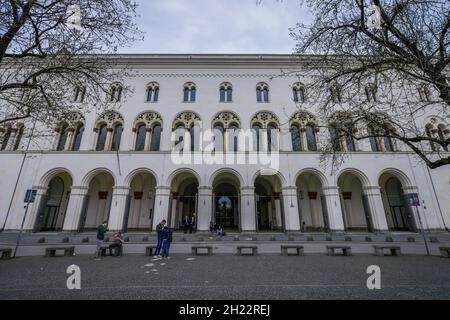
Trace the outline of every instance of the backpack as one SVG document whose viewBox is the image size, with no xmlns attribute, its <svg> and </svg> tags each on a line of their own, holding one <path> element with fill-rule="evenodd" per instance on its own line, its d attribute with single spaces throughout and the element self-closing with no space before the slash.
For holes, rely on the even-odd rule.
<svg viewBox="0 0 450 320">
<path fill-rule="evenodd" d="M 167 232 L 167 240 L 168 242 L 172 242 L 173 239 L 172 234 L 172 230 L 170 227 Z"/>
</svg>

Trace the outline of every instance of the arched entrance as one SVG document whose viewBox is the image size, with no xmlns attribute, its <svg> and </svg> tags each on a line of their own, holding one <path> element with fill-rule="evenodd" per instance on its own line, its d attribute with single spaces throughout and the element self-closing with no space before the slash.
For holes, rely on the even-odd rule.
<svg viewBox="0 0 450 320">
<path fill-rule="evenodd" d="M 181 229 L 183 226 L 182 220 L 187 216 L 190 221 L 195 215 L 195 221 L 197 221 L 197 215 L 198 193 L 199 182 L 196 176 L 190 172 L 181 172 L 174 177 L 171 184 L 171 197 L 168 224 L 175 229 Z"/>
<path fill-rule="evenodd" d="M 284 221 L 283 210 L 281 198 L 281 184 L 280 179 L 275 175 L 270 176 L 258 176 L 254 182 L 255 192 L 256 218 L 258 232 L 271 231 L 283 231 Z"/>
<path fill-rule="evenodd" d="M 93 177 L 91 179 L 89 183 L 89 188 L 88 195 L 85 197 L 83 205 L 82 213 L 80 217 L 79 228 L 79 233 L 88 230 L 94 230 L 104 221 L 108 221 L 110 213 L 111 203 L 113 195 L 113 188 L 115 184 L 113 176 L 109 172 L 103 171 L 98 173 Z"/>
<path fill-rule="evenodd" d="M 63 228 L 66 211 L 70 196 L 70 192 L 72 184 L 72 177 L 67 173 L 63 172 L 53 177 L 48 184 L 47 194 L 42 198 L 34 229 L 35 232 L 50 231 L 59 231 Z"/>
<path fill-rule="evenodd" d="M 296 183 L 298 194 L 298 203 L 300 218 L 300 223 L 302 232 L 330 232 L 328 215 L 325 196 L 322 194 L 323 186 L 321 181 L 315 173 L 311 172 L 304 172 L 298 176 Z"/>
<path fill-rule="evenodd" d="M 373 226 L 370 209 L 367 198 L 363 190 L 363 184 L 360 177 L 353 172 L 347 171 L 340 175 L 338 182 L 338 186 L 340 191 L 341 205 L 343 212 L 344 225 L 347 231 L 354 231 L 373 232 Z"/>
<path fill-rule="evenodd" d="M 385 212 L 389 230 L 394 231 L 402 231 L 417 232 L 417 227 L 415 222 L 414 213 L 415 208 L 410 206 L 408 203 L 408 195 L 405 195 L 401 181 L 394 175 L 390 173 L 383 173 L 379 180 Z"/>
<path fill-rule="evenodd" d="M 215 224 L 229 230 L 239 230 L 240 226 L 240 183 L 238 178 L 230 172 L 224 172 L 215 177 L 213 184 L 213 212 L 212 219 Z"/>
<path fill-rule="evenodd" d="M 133 175 L 130 185 L 130 193 L 127 199 L 125 210 L 123 231 L 147 231 L 151 230 L 154 207 L 156 180 L 153 174 L 145 171 L 141 171 Z"/>
</svg>

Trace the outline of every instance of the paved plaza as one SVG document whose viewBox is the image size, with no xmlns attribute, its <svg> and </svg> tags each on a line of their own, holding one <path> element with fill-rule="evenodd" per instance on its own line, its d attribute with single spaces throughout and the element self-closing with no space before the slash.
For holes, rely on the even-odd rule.
<svg viewBox="0 0 450 320">
<path fill-rule="evenodd" d="M 99 261 L 94 261 L 92 255 L 78 255 L 66 258 L 22 257 L 10 260 L 0 261 L 0 299 L 144 299 L 167 300 L 192 299 L 197 300 L 224 299 L 228 300 L 239 299 L 263 300 L 268 299 L 296 300 L 311 299 L 450 299 L 450 259 L 415 255 L 396 257 L 378 257 L 373 255 L 361 254 L 348 257 L 317 254 L 310 254 L 303 256 L 282 256 L 278 254 L 263 254 L 256 256 L 238 256 L 231 254 L 216 254 L 212 256 L 193 256 L 186 254 L 173 254 L 171 260 L 157 260 L 143 255 L 132 254 L 121 257 L 104 257 Z M 367 277 L 366 270 L 369 265 L 378 265 L 381 269 L 381 290 L 368 290 L 366 285 Z M 81 268 L 81 290 L 68 290 L 66 284 L 67 279 L 70 275 L 65 272 L 72 263 Z"/>
</svg>

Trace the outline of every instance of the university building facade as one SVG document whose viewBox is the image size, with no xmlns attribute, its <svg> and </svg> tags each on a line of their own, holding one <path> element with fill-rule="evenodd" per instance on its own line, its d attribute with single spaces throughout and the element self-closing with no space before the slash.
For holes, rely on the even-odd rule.
<svg viewBox="0 0 450 320">
<path fill-rule="evenodd" d="M 336 168 L 324 162 L 322 147 L 336 135 L 340 126 L 333 124 L 333 117 L 325 121 L 314 108 L 317 104 L 314 93 L 307 89 L 309 79 L 293 72 L 281 75 L 280 70 L 296 69 L 302 61 L 286 55 L 126 55 L 121 57 L 133 69 L 132 76 L 112 86 L 109 96 L 98 98 L 110 101 L 111 108 L 97 112 L 89 106 L 90 112 L 73 112 L 65 119 L 52 125 L 52 133 L 46 136 L 32 136 L 32 123 L 16 123 L 0 128 L 0 222 L 6 231 L 24 230 L 32 232 L 84 232 L 94 229 L 104 220 L 109 220 L 109 229 L 149 232 L 164 218 L 174 228 L 180 228 L 183 217 L 195 215 L 199 232 L 208 230 L 211 221 L 235 232 L 415 232 L 422 230 L 445 230 L 450 224 L 450 168 L 445 166 L 431 171 L 404 146 L 390 139 L 376 139 L 356 140 L 349 136 L 339 138 L 334 148 L 345 153 L 345 160 Z M 418 126 L 431 135 L 450 135 L 450 128 L 447 122 L 431 109 L 420 119 L 415 119 Z M 85 89 L 81 86 L 74 89 L 74 104 L 83 105 Z M 367 98 L 374 103 L 382 103 L 382 93 L 367 89 Z M 330 99 L 345 106 L 345 93 L 330 91 Z M 34 201 L 28 205 L 24 202 L 28 190 L 35 190 Z M 417 96 L 417 104 L 422 98 L 420 92 L 410 93 Z"/>
</svg>

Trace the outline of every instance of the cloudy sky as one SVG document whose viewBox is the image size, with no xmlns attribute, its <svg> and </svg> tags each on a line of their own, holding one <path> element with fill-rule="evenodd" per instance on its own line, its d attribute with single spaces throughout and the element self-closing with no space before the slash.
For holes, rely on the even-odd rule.
<svg viewBox="0 0 450 320">
<path fill-rule="evenodd" d="M 283 0 L 279 3 L 275 0 L 264 0 L 260 6 L 256 4 L 257 0 L 136 0 L 139 4 L 139 13 L 138 24 L 141 30 L 145 32 L 145 40 L 134 44 L 132 48 L 123 48 L 120 52 L 133 53 L 292 53 L 296 43 L 289 35 L 289 28 L 295 26 L 298 21 L 307 22 L 309 15 L 307 9 L 301 6 L 301 0 Z"/>
</svg>

